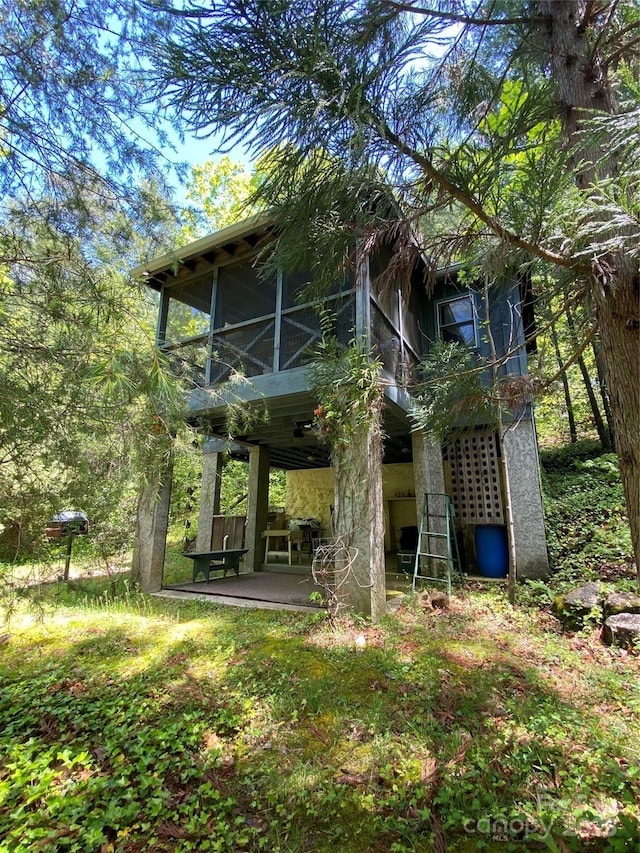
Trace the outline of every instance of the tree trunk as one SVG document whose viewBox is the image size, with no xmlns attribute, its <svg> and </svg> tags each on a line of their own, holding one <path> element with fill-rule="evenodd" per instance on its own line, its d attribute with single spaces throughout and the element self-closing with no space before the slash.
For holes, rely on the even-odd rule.
<svg viewBox="0 0 640 853">
<path fill-rule="evenodd" d="M 593 418 L 601 445 L 603 450 L 607 451 L 611 450 L 611 445 L 609 439 L 609 434 L 600 411 L 589 373 L 584 359 L 581 354 L 577 360 L 578 365 L 580 370 L 592 413 Z M 578 336 L 573 316 L 567 304 L 566 314 L 567 324 L 570 332 L 572 343 L 576 348 L 578 345 Z"/>
<path fill-rule="evenodd" d="M 640 575 L 640 272 L 637 262 L 621 249 L 607 255 L 595 256 L 590 281 L 591 299 L 598 317 L 622 483 L 624 490 L 639 584 Z M 613 90 L 598 48 L 606 39 L 595 39 L 588 16 L 595 14 L 595 9 L 583 0 L 545 0 L 538 5 L 547 19 L 545 28 L 550 56 L 552 77 L 557 89 L 559 111 L 568 145 L 572 147 L 577 186 L 588 194 L 598 180 L 616 177 L 618 166 L 607 136 L 582 135 L 586 121 L 595 111 L 612 114 L 618 112 Z M 607 224 L 595 210 L 592 215 L 594 227 L 601 231 Z M 618 230 L 613 236 L 623 245 L 626 235 Z"/>
<path fill-rule="evenodd" d="M 613 422 L 610 404 L 609 394 L 607 385 L 601 347 L 599 339 L 592 341 L 592 347 L 596 366 L 599 388 L 604 410 L 609 440 L 609 445 L 612 450 L 615 450 L 615 433 L 613 427 Z"/>
<path fill-rule="evenodd" d="M 636 271 L 619 269 L 616 278 L 605 285 L 594 275 L 593 294 L 600 325 L 603 359 L 607 376 L 616 445 L 622 483 L 624 490 L 634 552 L 640 586 L 640 362 L 639 305 L 640 279 Z"/>
<path fill-rule="evenodd" d="M 571 399 L 567 374 L 566 369 L 562 371 L 561 377 L 569 425 L 570 443 L 577 443 L 577 433 L 575 417 L 572 400 Z M 550 329 L 551 337 L 559 369 L 563 369 L 563 360 L 559 345 L 558 337 L 555 323 L 552 323 Z"/>
</svg>

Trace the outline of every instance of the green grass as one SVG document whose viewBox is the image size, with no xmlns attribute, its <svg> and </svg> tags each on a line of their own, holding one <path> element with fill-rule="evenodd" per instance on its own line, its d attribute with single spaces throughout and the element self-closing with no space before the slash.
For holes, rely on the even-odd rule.
<svg viewBox="0 0 640 853">
<path fill-rule="evenodd" d="M 85 582 L 62 590 L 53 585 L 39 601 L 40 617 L 18 604 L 0 662 L 0 850 L 5 851 L 301 851 L 429 851 L 444 837 L 450 850 L 629 850 L 638 819 L 640 749 L 638 656 L 602 647 L 594 636 L 565 637 L 547 614 L 509 608 L 498 592 L 459 594 L 448 612 L 426 612 L 410 606 L 375 628 L 360 622 L 330 623 L 299 614 L 227 609 L 211 605 L 156 602 L 121 589 L 118 599 L 109 598 L 107 585 Z"/>
</svg>

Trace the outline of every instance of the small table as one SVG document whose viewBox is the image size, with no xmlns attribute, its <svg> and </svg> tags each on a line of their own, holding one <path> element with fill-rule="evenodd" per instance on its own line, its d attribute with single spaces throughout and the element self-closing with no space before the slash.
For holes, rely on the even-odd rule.
<svg viewBox="0 0 640 853">
<path fill-rule="evenodd" d="M 265 556 L 265 565 L 268 564 L 268 558 L 270 553 L 278 553 L 275 549 L 270 547 L 270 540 L 280 538 L 285 539 L 289 560 L 289 565 L 292 565 L 292 542 L 298 543 L 298 549 L 302 542 L 302 532 L 297 530 L 281 529 L 270 529 L 262 532 L 262 537 L 266 539 Z M 300 551 L 297 552 L 299 557 Z"/>
<path fill-rule="evenodd" d="M 194 561 L 193 568 L 193 582 L 195 582 L 197 576 L 201 571 L 204 575 L 205 581 L 209 581 L 211 572 L 223 569 L 223 577 L 226 577 L 227 571 L 233 569 L 237 577 L 239 574 L 239 563 L 242 556 L 248 552 L 248 549 L 226 549 L 213 551 L 196 553 L 190 552 L 184 555 Z M 212 564 L 212 561 L 217 561 Z"/>
</svg>

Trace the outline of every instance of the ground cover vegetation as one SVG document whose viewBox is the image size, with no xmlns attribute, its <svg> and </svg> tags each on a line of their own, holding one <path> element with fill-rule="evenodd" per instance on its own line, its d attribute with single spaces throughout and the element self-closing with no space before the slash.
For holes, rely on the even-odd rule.
<svg viewBox="0 0 640 853">
<path fill-rule="evenodd" d="M 594 622 L 577 633 L 565 634 L 550 610 L 553 595 L 595 578 L 610 589 L 631 589 L 634 576 L 620 480 L 610 455 L 602 455 L 594 441 L 543 451 L 543 478 L 553 576 L 549 581 L 519 584 L 517 607 L 509 606 L 504 589 L 458 588 L 448 610 L 423 609 L 415 599 L 373 628 L 368 621 L 225 608 L 193 602 L 161 602 L 133 591 L 126 576 L 40 585 L 13 595 L 2 631 L 0 710 L 0 851 L 252 851 L 463 851 L 480 850 L 624 851 L 637 849 L 640 820 L 640 702 L 638 653 L 603 646 Z"/>
</svg>

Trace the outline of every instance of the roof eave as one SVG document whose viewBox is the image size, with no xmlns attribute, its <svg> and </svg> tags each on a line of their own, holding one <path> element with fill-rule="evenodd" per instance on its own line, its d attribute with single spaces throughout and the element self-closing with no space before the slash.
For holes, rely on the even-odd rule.
<svg viewBox="0 0 640 853">
<path fill-rule="evenodd" d="M 131 278 L 144 280 L 155 274 L 168 270 L 176 264 L 191 259 L 248 235 L 255 231 L 272 223 L 274 218 L 269 214 L 262 213 L 252 216 L 210 234 L 184 246 L 173 250 L 136 267 L 130 271 Z"/>
</svg>

